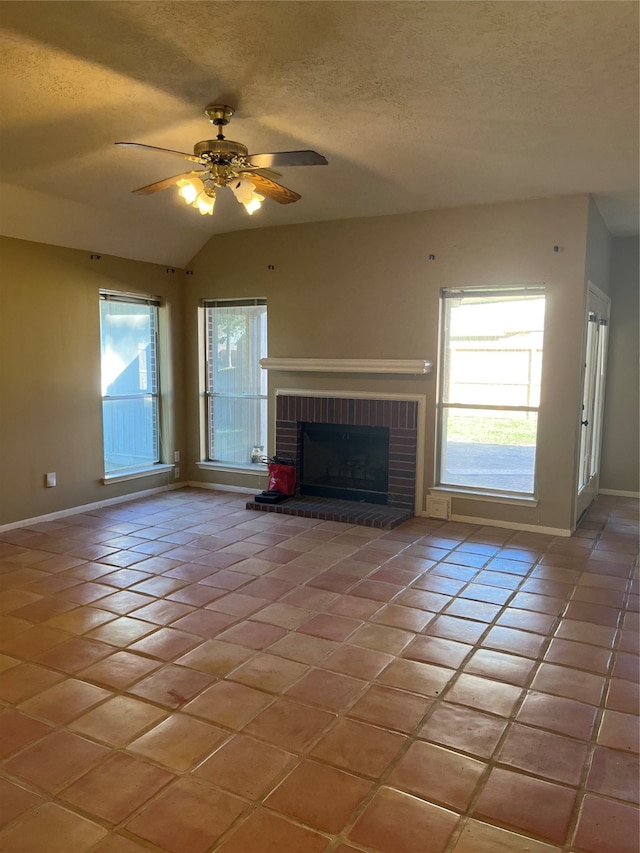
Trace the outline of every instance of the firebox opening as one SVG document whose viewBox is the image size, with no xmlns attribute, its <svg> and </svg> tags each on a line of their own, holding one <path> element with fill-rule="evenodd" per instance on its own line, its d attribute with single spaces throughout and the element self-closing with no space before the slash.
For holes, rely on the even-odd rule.
<svg viewBox="0 0 640 853">
<path fill-rule="evenodd" d="M 299 425 L 301 430 L 300 449 L 300 494 L 382 504 L 386 505 L 388 501 L 389 428 L 385 427 L 376 427 L 304 422 Z"/>
</svg>

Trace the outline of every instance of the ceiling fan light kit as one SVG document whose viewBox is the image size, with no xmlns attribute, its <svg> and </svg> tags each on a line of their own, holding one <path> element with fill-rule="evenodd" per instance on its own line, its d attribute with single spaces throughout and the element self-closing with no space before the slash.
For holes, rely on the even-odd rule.
<svg viewBox="0 0 640 853">
<path fill-rule="evenodd" d="M 194 170 L 161 180 L 133 191 L 137 194 L 149 194 L 177 185 L 179 196 L 203 215 L 212 215 L 216 198 L 215 188 L 229 187 L 238 201 L 250 215 L 260 208 L 265 197 L 281 204 L 293 203 L 302 197 L 298 194 L 272 179 L 280 177 L 279 173 L 272 171 L 272 167 L 284 167 L 300 165 L 327 165 L 327 159 L 313 150 L 282 152 L 251 155 L 243 144 L 225 138 L 222 132 L 235 110 L 227 105 L 211 104 L 204 109 L 205 114 L 219 132 L 214 140 L 203 140 L 195 144 L 193 154 L 132 142 L 115 142 L 116 145 L 163 152 L 177 156 L 202 166 L 202 170 Z"/>
</svg>

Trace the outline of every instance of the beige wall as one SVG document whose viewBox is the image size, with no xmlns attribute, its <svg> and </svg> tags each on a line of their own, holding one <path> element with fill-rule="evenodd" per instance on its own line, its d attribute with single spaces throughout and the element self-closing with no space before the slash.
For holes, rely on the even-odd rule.
<svg viewBox="0 0 640 853">
<path fill-rule="evenodd" d="M 424 358 L 437 362 L 438 301 L 440 288 L 467 285 L 545 283 L 548 292 L 538 466 L 539 504 L 535 508 L 457 499 L 452 507 L 457 514 L 565 529 L 571 526 L 575 484 L 575 443 L 579 400 L 582 328 L 589 197 L 583 195 L 518 203 L 454 209 L 399 216 L 329 222 L 235 233 L 214 237 L 192 261 L 193 275 L 186 278 L 186 343 L 188 474 L 190 480 L 263 486 L 244 476 L 199 470 L 193 464 L 199 457 L 197 306 L 202 297 L 260 296 L 268 298 L 270 357 L 363 358 Z M 424 480 L 427 487 L 433 484 L 436 374 L 424 377 L 376 377 L 269 372 L 270 394 L 281 388 L 422 394 L 427 400 L 427 429 Z"/>
<path fill-rule="evenodd" d="M 639 242 L 637 237 L 613 240 L 611 288 L 612 305 L 611 310 L 609 350 L 604 416 L 602 457 L 600 487 L 607 490 L 632 492 L 636 494 L 640 491 L 639 428 L 639 395 L 640 381 L 639 370 L 640 340 L 639 317 L 640 312 L 639 295 Z"/>
<path fill-rule="evenodd" d="M 168 274 L 164 267 L 106 256 L 91 262 L 89 253 L 0 237 L 1 278 L 0 289 L 0 525 L 27 518 L 35 517 L 167 484 L 168 474 L 103 486 L 99 319 L 98 294 L 100 288 L 160 294 L 164 304 L 162 377 L 166 396 L 164 415 L 167 459 L 173 459 L 173 451 L 183 441 L 182 322 L 182 273 Z M 44 473 L 56 471 L 58 483 L 56 488 L 44 488 Z"/>
<path fill-rule="evenodd" d="M 540 422 L 539 505 L 528 507 L 455 499 L 454 512 L 466 516 L 561 529 L 570 528 L 575 487 L 576 414 L 580 404 L 582 318 L 585 277 L 598 266 L 602 253 L 586 243 L 595 219 L 587 195 L 408 215 L 262 229 L 214 237 L 192 261 L 190 275 L 168 274 L 164 267 L 105 256 L 93 263 L 88 253 L 4 238 L 0 240 L 0 525 L 174 483 L 167 474 L 120 484 L 102 485 L 98 291 L 101 287 L 160 294 L 166 307 L 163 376 L 165 391 L 165 460 L 171 461 L 175 449 L 182 450 L 182 480 L 265 488 L 267 483 L 247 475 L 199 469 L 200 441 L 198 307 L 201 298 L 262 295 L 268 299 L 270 356 L 336 358 L 425 358 L 436 362 L 439 288 L 460 285 L 546 283 L 548 297 Z M 637 490 L 637 365 L 637 292 L 637 241 L 614 241 L 613 310 L 603 458 L 602 488 Z M 269 373 L 271 397 L 277 388 L 423 395 L 427 404 L 424 491 L 433 484 L 436 375 L 405 377 L 337 374 Z M 59 486 L 46 490 L 42 480 L 46 471 L 57 471 Z"/>
</svg>

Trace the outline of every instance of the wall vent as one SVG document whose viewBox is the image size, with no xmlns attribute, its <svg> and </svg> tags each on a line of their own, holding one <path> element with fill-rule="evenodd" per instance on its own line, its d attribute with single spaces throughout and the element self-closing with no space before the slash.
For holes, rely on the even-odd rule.
<svg viewBox="0 0 640 853">
<path fill-rule="evenodd" d="M 447 497 L 440 497 L 428 496 L 426 502 L 426 513 L 428 517 L 449 520 L 451 515 L 451 499 Z"/>
</svg>

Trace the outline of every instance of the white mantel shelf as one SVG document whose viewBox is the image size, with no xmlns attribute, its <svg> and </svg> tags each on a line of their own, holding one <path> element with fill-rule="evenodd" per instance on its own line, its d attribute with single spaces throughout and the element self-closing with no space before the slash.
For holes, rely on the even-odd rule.
<svg viewBox="0 0 640 853">
<path fill-rule="evenodd" d="M 338 359 L 291 358 L 265 358 L 260 360 L 260 367 L 266 370 L 337 373 L 399 374 L 410 375 L 429 374 L 432 370 L 432 361 L 417 359 Z"/>
</svg>

